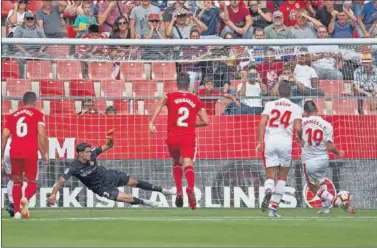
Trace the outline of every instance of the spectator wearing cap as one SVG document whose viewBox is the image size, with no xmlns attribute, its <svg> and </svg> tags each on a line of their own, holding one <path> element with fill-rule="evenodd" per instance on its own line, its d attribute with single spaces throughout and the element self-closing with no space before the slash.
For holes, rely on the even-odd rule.
<svg viewBox="0 0 377 248">
<path fill-rule="evenodd" d="M 354 71 L 354 83 L 353 81 L 354 91 L 356 96 L 362 96 L 369 97 L 368 102 L 368 106 L 370 111 L 375 111 L 377 104 L 377 67 L 373 63 L 373 56 L 369 53 L 365 53 L 367 54 L 363 54 L 361 61 L 362 65 Z M 364 104 L 364 99 L 358 99 L 358 110 L 359 114 L 364 114 L 364 110 L 363 106 Z"/>
<path fill-rule="evenodd" d="M 307 11 L 303 9 L 299 9 L 298 12 L 297 20 L 296 24 L 292 29 L 293 38 L 300 39 L 313 39 L 318 38 L 317 32 L 316 30 L 319 26 L 323 26 L 321 22 L 309 16 Z"/>
<path fill-rule="evenodd" d="M 313 68 L 316 72 L 320 80 L 343 80 L 343 75 L 338 69 L 338 62 L 341 60 L 342 56 L 340 52 L 339 46 L 335 45 L 327 45 L 325 46 L 309 46 L 309 52 L 311 56 L 311 63 Z M 326 26 L 320 26 L 317 31 L 319 39 L 328 39 L 328 32 Z"/>
<path fill-rule="evenodd" d="M 148 34 L 144 36 L 144 39 L 166 39 L 165 32 L 163 25 L 160 19 L 160 15 L 158 14 L 153 14 L 153 13 L 149 15 L 148 20 L 148 30 L 149 28 Z"/>
<path fill-rule="evenodd" d="M 235 107 L 240 107 L 240 104 L 234 96 L 230 94 L 226 94 L 214 89 L 214 79 L 211 77 L 206 77 L 204 80 L 204 86 L 203 88 L 198 90 L 196 94 L 200 97 L 207 97 L 211 96 L 216 97 L 224 97 L 220 99 L 202 99 L 202 100 L 204 107 L 209 115 L 215 115 L 215 106 L 218 101 L 223 105 L 224 105 L 230 102 L 225 99 L 228 99 L 233 102 L 237 106 Z"/>
<path fill-rule="evenodd" d="M 141 5 L 138 6 L 132 9 L 130 17 L 131 38 L 136 39 L 134 38 L 143 39 L 149 32 L 149 21 L 148 19 L 150 14 L 155 14 L 160 15 L 161 12 L 159 8 L 151 4 L 151 0 L 143 0 Z"/>
<path fill-rule="evenodd" d="M 249 11 L 245 6 L 240 6 L 240 0 L 232 0 L 229 5 L 224 7 L 224 10 L 226 7 L 229 18 L 224 20 L 226 25 L 219 36 L 224 37 L 226 33 L 232 32 L 236 38 L 252 39 L 254 30 L 252 26 L 253 25 L 253 21 Z"/>
<path fill-rule="evenodd" d="M 128 19 L 126 20 L 129 22 L 128 14 L 129 10 L 129 8 L 127 4 L 120 1 L 110 0 L 106 0 L 105 2 L 101 2 L 98 4 L 99 8 L 98 13 L 98 21 L 100 26 L 101 32 L 111 33 L 114 24 L 118 17 L 123 16 Z"/>
<path fill-rule="evenodd" d="M 207 26 L 202 22 L 195 16 L 190 12 L 185 9 L 181 8 L 182 9 L 176 9 L 173 15 L 173 17 L 166 31 L 166 36 L 175 39 L 188 39 L 190 35 L 191 28 L 194 26 L 188 19 L 189 18 L 196 24 L 197 28 L 200 32 L 204 32 L 207 30 Z"/>
<path fill-rule="evenodd" d="M 296 61 L 293 61 L 294 67 L 293 75 L 295 76 L 297 82 L 301 84 L 305 87 L 301 93 L 305 96 L 324 96 L 324 92 L 320 89 L 319 88 L 319 81 L 318 76 L 315 70 L 311 67 L 307 65 L 307 60 L 310 60 L 310 55 L 308 54 L 308 50 L 306 47 L 302 47 L 298 49 L 298 54 L 296 58 Z"/>
<path fill-rule="evenodd" d="M 43 6 L 37 10 L 36 15 L 37 22 L 39 26 L 44 29 L 44 32 L 47 38 L 62 38 L 66 37 L 66 33 L 62 31 L 61 15 L 64 11 L 67 5 L 67 1 L 57 1 L 54 3 L 51 1 L 43 1 Z"/>
<path fill-rule="evenodd" d="M 353 33 L 356 27 L 357 22 L 357 18 L 350 12 L 345 9 L 344 10 L 344 11 L 339 12 L 336 16 L 336 13 L 332 12 L 332 18 L 330 22 L 328 30 L 331 35 L 332 38 L 353 38 Z M 337 19 L 336 21 L 336 17 L 337 15 Z"/>
<path fill-rule="evenodd" d="M 165 27 L 166 31 L 168 29 L 169 25 L 171 22 L 173 18 L 173 13 L 178 9 L 184 9 L 188 11 L 190 10 L 185 6 L 185 0 L 176 0 L 176 3 L 174 3 L 170 6 L 165 9 L 164 12 L 163 16 L 163 20 Z"/>
<path fill-rule="evenodd" d="M 273 23 L 265 28 L 264 30 L 266 39 L 289 39 L 293 38 L 293 35 L 291 29 L 287 28 L 284 24 L 284 20 L 283 13 L 280 11 L 275 11 L 273 14 Z"/>
<path fill-rule="evenodd" d="M 220 23 L 220 19 L 225 20 L 229 17 L 225 16 L 225 12 L 221 12 L 220 8 L 216 7 L 213 2 L 214 1 L 208 0 L 204 2 L 202 7 L 201 5 L 201 8 L 196 9 L 195 14 L 208 28 L 207 30 L 201 33 L 201 38 L 218 38 L 218 31 Z"/>
<path fill-rule="evenodd" d="M 358 17 L 358 24 L 357 29 L 358 35 L 360 38 L 364 37 L 366 38 L 370 38 L 377 34 L 377 0 L 372 0 L 365 4 L 364 7 Z"/>
<path fill-rule="evenodd" d="M 284 25 L 287 27 L 291 27 L 295 26 L 297 22 L 298 12 L 301 9 L 306 9 L 307 5 L 307 4 L 306 0 L 305 2 L 300 0 L 287 0 L 281 4 L 279 8 L 279 11 L 281 11 L 283 15 L 284 19 Z"/>
<path fill-rule="evenodd" d="M 21 26 L 24 21 L 24 17 L 25 13 L 30 12 L 32 12 L 28 10 L 28 0 L 20 0 L 22 1 L 18 1 L 13 5 L 13 9 L 11 9 L 8 13 L 7 22 L 9 30 L 8 31 L 8 37 L 13 37 L 13 33 L 16 27 Z"/>
<path fill-rule="evenodd" d="M 78 32 L 77 36 L 78 38 L 82 36 L 83 34 L 87 33 L 88 26 L 92 24 L 96 24 L 98 25 L 96 18 L 90 13 L 92 13 L 91 10 L 92 7 L 90 2 L 83 2 L 82 5 L 83 13 L 76 18 L 73 26 L 74 26 L 75 31 Z"/>
<path fill-rule="evenodd" d="M 14 38 L 24 38 L 28 39 L 39 38 L 46 38 L 43 29 L 36 26 L 35 18 L 32 12 L 28 12 L 24 14 L 24 20 L 23 24 L 15 29 L 14 34 Z M 16 45 L 16 50 L 20 57 L 32 57 L 37 58 L 45 56 L 44 51 L 46 47 L 44 46 L 32 45 L 34 46 L 28 46 Z M 20 71 L 20 75 L 24 76 L 26 59 L 18 59 Z"/>
</svg>

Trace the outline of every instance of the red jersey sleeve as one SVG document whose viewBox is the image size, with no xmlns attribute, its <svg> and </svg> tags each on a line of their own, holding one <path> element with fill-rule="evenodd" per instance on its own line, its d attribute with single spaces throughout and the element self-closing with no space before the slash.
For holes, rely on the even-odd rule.
<svg viewBox="0 0 377 248">
<path fill-rule="evenodd" d="M 40 124 L 45 125 L 45 117 L 43 113 L 39 111 L 36 111 L 36 116 L 35 114 L 36 118 L 37 124 Z"/>
</svg>

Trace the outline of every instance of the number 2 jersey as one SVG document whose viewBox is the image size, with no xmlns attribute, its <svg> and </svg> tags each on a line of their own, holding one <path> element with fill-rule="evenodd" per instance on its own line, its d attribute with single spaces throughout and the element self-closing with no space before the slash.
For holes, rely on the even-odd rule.
<svg viewBox="0 0 377 248">
<path fill-rule="evenodd" d="M 265 137 L 264 135 L 265 142 L 268 140 L 274 140 L 279 143 L 284 142 L 292 142 L 293 128 L 294 124 L 294 120 L 298 119 L 302 119 L 303 109 L 297 105 L 289 100 L 290 99 L 282 98 L 277 100 L 266 103 L 262 115 L 268 115 L 269 119 L 267 124 L 265 128 Z"/>
<path fill-rule="evenodd" d="M 310 116 L 308 117 L 304 117 L 302 121 L 303 133 L 304 146 L 302 149 L 302 157 L 304 161 L 307 160 L 320 157 L 324 158 L 328 158 L 327 145 L 328 142 L 333 142 L 333 129 L 331 124 L 319 116 Z"/>
<path fill-rule="evenodd" d="M 195 132 L 197 116 L 198 112 L 204 108 L 201 100 L 197 96 L 193 94 L 188 92 L 183 92 L 177 91 L 175 92 L 167 93 L 166 96 L 167 100 L 168 116 L 168 136 L 189 135 L 195 136 Z"/>
<path fill-rule="evenodd" d="M 38 157 L 38 125 L 40 124 L 45 125 L 45 121 L 44 114 L 36 108 L 30 107 L 25 108 L 21 108 L 16 111 L 8 116 L 5 128 L 9 129 L 11 133 L 12 137 L 12 141 L 10 145 L 10 158 L 31 158 Z"/>
</svg>

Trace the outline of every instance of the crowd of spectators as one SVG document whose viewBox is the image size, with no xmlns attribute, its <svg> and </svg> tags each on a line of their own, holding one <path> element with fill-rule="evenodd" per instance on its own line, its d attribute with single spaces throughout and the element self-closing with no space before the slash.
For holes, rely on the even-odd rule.
<svg viewBox="0 0 377 248">
<path fill-rule="evenodd" d="M 7 17 L 7 37 L 28 38 L 71 38 L 94 39 L 307 39 L 366 38 L 377 37 L 377 0 L 364 1 L 278 0 L 258 0 L 206 1 L 181 0 L 171 1 L 164 0 L 120 1 L 40 1 L 42 6 L 33 12 L 28 7 L 30 3 L 26 0 L 21 0 L 15 2 Z M 195 91 L 203 95 L 222 95 L 227 99 L 229 104 L 225 112 L 229 114 L 261 114 L 263 104 L 260 99 L 244 99 L 239 102 L 234 96 L 257 97 L 263 95 L 276 95 L 277 86 L 281 80 L 290 81 L 294 96 L 326 96 L 319 84 L 319 80 L 345 80 L 353 82 L 355 94 L 359 96 L 377 97 L 377 46 L 335 46 L 312 46 L 295 48 L 269 47 L 215 47 L 205 46 L 176 47 L 172 50 L 168 47 L 154 48 L 144 47 L 139 54 L 139 48 L 123 46 L 109 48 L 102 46 L 78 46 L 72 49 L 71 54 L 74 58 L 85 59 L 104 56 L 113 60 L 119 60 L 136 56 L 144 60 L 184 59 L 188 61 L 177 64 L 177 71 L 188 71 L 191 79 L 190 91 Z M 45 47 L 15 46 L 16 53 L 33 57 L 46 56 Z M 363 115 L 363 100 L 359 100 L 359 113 Z M 376 109 L 376 101 L 370 101 L 371 109 Z M 239 85 L 231 85 L 232 80 L 241 80 Z M 197 88 L 196 81 L 200 82 L 201 87 Z"/>
</svg>

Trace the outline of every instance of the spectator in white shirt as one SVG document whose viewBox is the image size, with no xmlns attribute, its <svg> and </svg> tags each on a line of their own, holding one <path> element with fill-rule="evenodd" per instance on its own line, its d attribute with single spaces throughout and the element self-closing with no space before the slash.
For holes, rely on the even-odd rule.
<svg viewBox="0 0 377 248">
<path fill-rule="evenodd" d="M 324 92 L 320 89 L 319 88 L 319 80 L 316 71 L 311 67 L 306 64 L 307 62 L 307 57 L 309 57 L 308 50 L 307 48 L 303 47 L 298 50 L 298 52 L 297 59 L 294 71 L 293 73 L 296 78 L 296 82 L 303 84 L 305 88 L 304 89 L 303 95 L 306 96 L 324 96 Z"/>
<path fill-rule="evenodd" d="M 20 0 L 15 3 L 13 7 L 8 13 L 7 21 L 9 30 L 8 37 L 13 37 L 13 33 L 16 27 L 20 26 L 24 21 L 24 16 L 26 12 L 30 12 L 27 7 L 28 7 L 28 0 Z"/>
<path fill-rule="evenodd" d="M 324 46 L 309 46 L 309 52 L 311 55 L 311 60 L 313 69 L 315 70 L 318 76 L 319 80 L 343 80 L 343 75 L 337 68 L 338 62 L 341 58 L 341 54 L 339 48 L 339 46 L 335 45 L 328 45 Z M 327 39 L 329 34 L 328 33 L 326 26 L 320 26 L 317 31 L 319 39 Z"/>
<path fill-rule="evenodd" d="M 149 15 L 154 14 L 160 15 L 160 11 L 161 12 L 159 8 L 151 4 L 151 0 L 143 0 L 141 5 L 136 7 L 132 9 L 130 17 L 131 38 L 136 39 L 134 38 L 143 39 L 149 32 L 149 24 L 148 19 Z"/>
<path fill-rule="evenodd" d="M 252 65 L 247 68 L 241 70 L 241 83 L 237 85 L 237 94 L 240 98 L 240 102 L 241 104 L 239 108 L 233 103 L 227 106 L 228 111 L 230 108 L 230 113 L 235 115 L 244 114 L 259 115 L 263 112 L 263 108 L 261 96 L 267 94 L 267 86 L 263 85 L 256 68 L 255 65 Z"/>
</svg>

